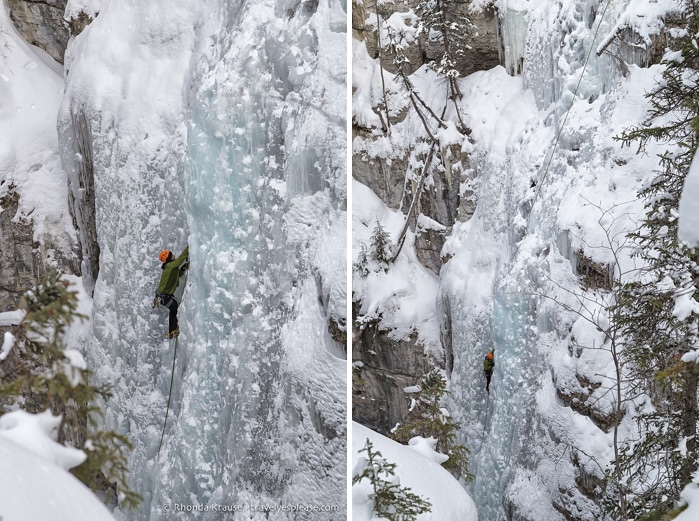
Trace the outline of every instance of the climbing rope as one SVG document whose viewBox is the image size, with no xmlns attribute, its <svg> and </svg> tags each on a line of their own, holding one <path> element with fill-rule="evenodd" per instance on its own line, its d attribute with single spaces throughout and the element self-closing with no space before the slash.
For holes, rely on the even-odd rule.
<svg viewBox="0 0 699 521">
<path fill-rule="evenodd" d="M 175 337 L 175 351 L 172 357 L 172 372 L 170 375 L 170 391 L 167 397 L 167 406 L 165 409 L 165 422 L 163 422 L 163 431 L 160 437 L 160 445 L 158 445 L 158 455 L 160 455 L 160 450 L 163 445 L 163 440 L 165 437 L 165 428 L 167 425 L 167 418 L 170 413 L 170 401 L 172 398 L 172 383 L 175 379 L 175 360 L 177 360 L 177 345 L 179 342 L 180 337 Z"/>
<path fill-rule="evenodd" d="M 575 101 L 593 49 L 596 40 L 603 20 L 607 10 L 612 0 L 607 0 L 607 2 L 601 16 L 588 51 L 581 74 L 578 81 L 570 103 L 566 111 L 564 119 L 557 134 L 555 142 L 544 171 L 542 178 L 537 187 L 531 207 L 533 209 L 543 185 L 545 184 L 552 161 L 559 142 L 562 131 L 566 124 L 573 105 Z M 529 225 L 533 211 L 530 211 L 527 221 L 527 228 Z"/>
<path fill-rule="evenodd" d="M 171 400 L 174 377 L 176 356 L 177 355 L 178 341 L 178 337 L 176 337 L 174 351 L 172 369 L 171 376 L 169 393 L 167 402 L 165 419 L 158 449 L 158 455 L 159 455 L 163 442 L 169 413 Z"/>
<path fill-rule="evenodd" d="M 491 405 L 490 396 L 488 392 L 486 395 L 486 404 L 485 402 L 486 410 L 486 415 L 484 425 L 484 431 L 487 433 L 489 429 L 489 425 L 490 411 Z"/>
<path fill-rule="evenodd" d="M 160 440 L 157 455 L 159 456 L 160 451 L 162 447 L 165 432 L 170 408 L 172 393 L 176 360 L 178 345 L 179 336 L 175 337 L 175 342 L 171 375 L 168 398 L 166 408 L 166 413 Z M 183 278 L 183 287 L 186 288 L 188 269 Z M 184 289 L 180 298 L 181 303 L 183 298 L 184 293 Z"/>
</svg>

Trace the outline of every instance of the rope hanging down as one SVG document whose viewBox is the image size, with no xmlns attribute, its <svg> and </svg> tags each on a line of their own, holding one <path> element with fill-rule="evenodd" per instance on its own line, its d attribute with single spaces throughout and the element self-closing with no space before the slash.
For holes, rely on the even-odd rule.
<svg viewBox="0 0 699 521">
<path fill-rule="evenodd" d="M 157 455 L 159 456 L 160 451 L 162 447 L 165 432 L 170 408 L 172 393 L 174 378 L 175 367 L 178 345 L 179 335 L 175 339 L 175 343 L 173 356 L 173 360 L 169 390 L 169 391 L 166 409 L 166 413 L 160 440 Z M 187 279 L 186 274 L 184 278 L 184 283 L 183 287 L 186 288 Z M 184 288 L 183 292 L 179 299 L 181 303 L 184 293 Z"/>
<path fill-rule="evenodd" d="M 170 386 L 167 404 L 166 409 L 166 413 L 162 432 L 158 449 L 158 455 L 159 455 L 163 442 L 168 418 L 171 400 L 174 377 L 175 366 L 178 344 L 178 337 L 176 337 L 174 350 L 172 370 L 171 375 Z"/>
<path fill-rule="evenodd" d="M 570 103 L 566 111 L 564 119 L 557 134 L 555 142 L 547 163 L 541 180 L 537 188 L 531 207 L 533 209 L 542 188 L 546 181 L 551 163 L 558 145 L 562 131 L 566 124 L 573 105 L 577 97 L 578 92 L 590 58 L 603 20 L 611 0 L 607 0 L 607 2 L 601 16 L 588 51 L 581 74 L 578 81 Z M 530 211 L 527 221 L 527 228 L 529 225 L 533 211 Z"/>
</svg>

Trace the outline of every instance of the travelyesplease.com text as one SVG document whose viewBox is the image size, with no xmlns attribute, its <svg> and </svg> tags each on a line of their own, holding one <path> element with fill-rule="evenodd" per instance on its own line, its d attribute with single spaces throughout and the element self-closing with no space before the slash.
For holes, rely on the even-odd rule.
<svg viewBox="0 0 699 521">
<path fill-rule="evenodd" d="M 188 504 L 177 502 L 172 504 L 167 504 L 163 506 L 163 513 L 212 512 L 275 512 L 339 512 L 340 508 L 336 505 L 304 504 Z"/>
</svg>

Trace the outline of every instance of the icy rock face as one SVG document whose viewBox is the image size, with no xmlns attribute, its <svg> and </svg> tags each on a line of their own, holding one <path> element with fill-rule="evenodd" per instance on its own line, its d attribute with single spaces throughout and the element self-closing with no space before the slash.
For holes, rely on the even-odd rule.
<svg viewBox="0 0 699 521">
<path fill-rule="evenodd" d="M 504 65 L 508 73 L 512 75 L 518 75 L 522 73 L 523 69 L 525 43 L 529 18 L 529 12 L 526 10 L 522 10 L 507 8 L 504 13 L 501 24 L 502 43 L 504 54 Z"/>
<path fill-rule="evenodd" d="M 26 41 L 43 49 L 51 55 L 56 61 L 63 63 L 64 54 L 69 38 L 69 34 L 63 20 L 63 15 L 66 5 L 66 0 L 5 0 L 6 4 L 13 22 Z"/>
<path fill-rule="evenodd" d="M 470 490 L 482 519 L 531 521 L 604 519 L 600 504 L 602 474 L 598 465 L 612 460 L 611 446 L 609 381 L 614 377 L 607 341 L 582 315 L 590 311 L 599 322 L 606 319 L 602 306 L 577 314 L 571 311 L 584 293 L 598 303 L 608 289 L 608 267 L 612 265 L 609 241 L 634 229 L 633 218 L 642 212 L 634 191 L 651 174 L 656 164 L 621 148 L 611 137 L 644 118 L 643 85 L 652 85 L 654 71 L 628 67 L 628 81 L 611 57 L 593 52 L 606 35 L 615 32 L 615 23 L 628 4 L 613 3 L 603 19 L 594 2 L 510 2 L 502 25 L 509 28 L 511 73 L 521 69 L 523 76 L 506 79 L 499 70 L 465 78 L 463 90 L 469 101 L 463 112 L 497 132 L 491 134 L 472 124 L 475 149 L 471 163 L 479 182 L 476 187 L 478 205 L 471 220 L 456 224 L 442 252 L 455 255 L 442 267 L 439 306 L 443 330 L 454 355 L 451 389 L 455 413 L 463 427 L 462 438 L 472 451 L 470 469 L 477 477 Z M 495 348 L 496 365 L 489 396 L 485 392 L 481 361 L 490 348 Z M 579 79 L 591 48 L 590 60 L 578 89 Z M 484 104 L 499 96 L 493 112 Z M 630 252 L 621 251 L 622 264 Z M 563 125 L 555 152 L 553 145 Z M 631 429 L 626 417 L 622 429 Z"/>
<path fill-rule="evenodd" d="M 102 379 L 115 383 L 115 397 L 107 405 L 107 421 L 129 436 L 136 447 L 131 456 L 131 484 L 145 499 L 134 519 L 172 519 L 166 508 L 176 502 L 192 505 L 243 505 L 251 519 L 269 518 L 251 507 L 294 504 L 335 506 L 335 512 L 298 512 L 298 519 L 335 519 L 345 511 L 345 353 L 331 335 L 341 336 L 346 324 L 345 255 L 345 6 L 335 0 L 315 2 L 190 1 L 153 5 L 136 2 L 106 3 L 92 23 L 71 44 L 66 98 L 61 114 L 62 155 L 77 202 L 81 195 L 84 152 L 79 137 L 89 135 L 99 269 L 94 284 L 94 341 L 88 361 Z M 166 315 L 149 311 L 160 272 L 157 256 L 162 247 L 179 252 L 188 242 L 191 262 L 180 307 L 180 328 L 171 409 L 160 456 L 156 457 L 164 418 L 174 346 L 164 341 Z M 84 252 L 91 242 L 89 225 L 80 226 Z M 79 130 L 79 114 L 84 114 L 88 133 Z M 90 213 L 88 197 L 76 206 Z"/>
</svg>

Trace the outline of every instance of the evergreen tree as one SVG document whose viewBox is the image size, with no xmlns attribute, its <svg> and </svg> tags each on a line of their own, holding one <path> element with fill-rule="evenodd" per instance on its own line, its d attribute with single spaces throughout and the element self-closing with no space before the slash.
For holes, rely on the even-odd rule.
<svg viewBox="0 0 699 521">
<path fill-rule="evenodd" d="M 448 98 L 452 100 L 462 133 L 466 131 L 466 127 L 462 119 L 457 101 L 463 97 L 458 85 L 459 72 L 456 65 L 465 55 L 469 48 L 466 42 L 467 35 L 473 31 L 473 23 L 461 14 L 457 13 L 456 7 L 464 3 L 453 0 L 423 0 L 416 6 L 416 13 L 420 20 L 420 30 L 427 38 L 441 47 L 442 55 L 428 65 L 440 75 L 447 78 Z"/>
<path fill-rule="evenodd" d="M 372 442 L 367 438 L 365 446 L 358 453 L 366 453 L 366 461 L 361 473 L 353 476 L 352 483 L 354 485 L 367 478 L 372 486 L 372 492 L 369 497 L 373 501 L 375 514 L 390 521 L 414 521 L 418 515 L 431 511 L 431 504 L 419 496 L 411 492 L 409 488 L 400 486 L 394 477 L 396 465 L 387 461 L 379 451 L 374 451 Z"/>
<path fill-rule="evenodd" d="M 631 496 L 631 516 L 654 516 L 670 510 L 697 467 L 697 410 L 698 384 L 697 365 L 681 363 L 681 356 L 692 349 L 699 340 L 697 315 L 691 314 L 686 317 L 676 312 L 676 299 L 683 291 L 699 298 L 696 288 L 699 276 L 696 253 L 677 240 L 677 210 L 684 181 L 698 144 L 699 98 L 699 48 L 695 39 L 699 29 L 699 0 L 688 0 L 685 4 L 686 37 L 682 41 L 681 58 L 674 56 L 667 61 L 662 80 L 648 95 L 651 107 L 647 122 L 624 132 L 619 138 L 625 144 L 637 143 L 641 152 L 651 140 L 668 144 L 667 151 L 660 157 L 661 169 L 656 178 L 638 194 L 646 203 L 646 216 L 639 230 L 631 235 L 640 247 L 637 254 L 645 266 L 635 281 L 627 285 L 620 301 L 622 326 L 626 339 L 624 350 L 625 363 L 630 373 L 630 397 L 648 395 L 652 403 L 636 416 L 640 438 L 629 442 L 622 452 L 619 463 L 628 477 L 628 489 Z"/>
<path fill-rule="evenodd" d="M 416 7 L 415 11 L 420 21 L 420 31 L 427 37 L 442 48 L 441 56 L 429 64 L 431 68 L 448 79 L 451 90 L 451 96 L 461 99 L 462 95 L 455 80 L 461 75 L 457 69 L 457 62 L 463 58 L 468 48 L 465 38 L 473 30 L 473 25 L 469 19 L 456 13 L 456 5 L 464 3 L 451 0 L 422 0 Z"/>
<path fill-rule="evenodd" d="M 391 259 L 391 242 L 390 237 L 377 218 L 376 224 L 371 237 L 371 249 L 372 247 L 371 255 L 372 259 L 382 266 L 386 267 L 389 263 Z"/>
<path fill-rule="evenodd" d="M 359 273 L 361 277 L 366 277 L 369 273 L 369 269 L 368 265 L 369 259 L 368 251 L 366 246 L 363 242 L 360 246 L 360 250 L 358 254 L 357 261 L 353 265 L 353 271 Z"/>
<path fill-rule="evenodd" d="M 91 372 L 68 359 L 63 341 L 66 330 L 75 318 L 84 319 L 77 311 L 77 293 L 69 290 L 69 284 L 56 273 L 51 273 L 36 288 L 25 295 L 27 314 L 14 330 L 19 354 L 19 366 L 8 381 L 0 382 L 0 400 L 20 405 L 29 412 L 36 413 L 49 409 L 62 417 L 57 441 L 70 444 L 88 454 L 86 461 L 71 471 L 94 491 L 102 492 L 116 484 L 123 507 L 137 507 L 142 498 L 127 486 L 127 466 L 126 451 L 132 448 L 129 439 L 112 431 L 106 431 L 98 428 L 101 411 L 96 401 L 109 399 L 111 392 L 109 386 L 92 384 L 89 380 Z"/>
<path fill-rule="evenodd" d="M 396 430 L 395 435 L 396 440 L 406 443 L 415 436 L 428 437 L 434 437 L 437 441 L 436 450 L 450 458 L 442 465 L 458 478 L 462 477 L 467 481 L 471 481 L 473 477 L 468 470 L 468 463 L 469 449 L 457 443 L 457 433 L 460 428 L 460 424 L 452 419 L 448 412 L 441 404 L 443 398 L 448 392 L 446 388 L 446 381 L 439 370 L 435 369 L 422 377 L 420 385 L 421 390 L 419 396 L 410 413 L 407 422 Z"/>
</svg>

